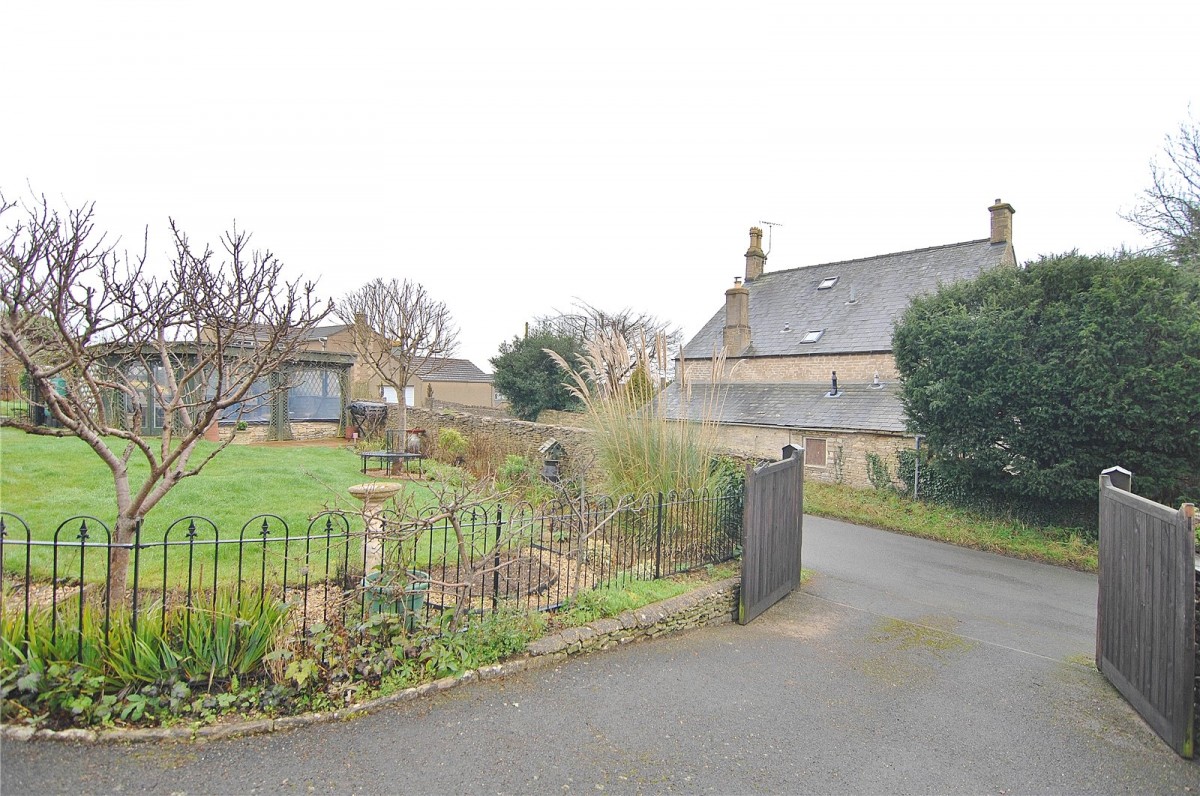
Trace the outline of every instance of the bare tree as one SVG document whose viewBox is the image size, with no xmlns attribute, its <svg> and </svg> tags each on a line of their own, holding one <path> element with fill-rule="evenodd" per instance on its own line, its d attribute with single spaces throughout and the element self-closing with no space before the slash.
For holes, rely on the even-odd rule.
<svg viewBox="0 0 1200 796">
<path fill-rule="evenodd" d="M 626 308 L 616 312 L 609 312 L 577 299 L 570 311 L 557 311 L 553 314 L 536 318 L 537 325 L 558 334 L 568 335 L 583 343 L 595 340 L 605 335 L 618 335 L 627 340 L 633 341 L 643 337 L 650 340 L 662 335 L 671 347 L 677 346 L 681 336 L 680 328 L 651 314 Z"/>
<path fill-rule="evenodd" d="M 173 256 L 166 277 L 152 275 L 144 256 L 121 256 L 94 227 L 94 204 L 59 213 L 43 197 L 21 208 L 0 196 L 0 213 L 6 220 L 0 277 L 0 350 L 23 368 L 56 428 L 35 424 L 29 418 L 3 418 L 0 423 L 32 434 L 75 436 L 87 443 L 113 474 L 117 514 L 110 564 L 109 605 L 124 601 L 129 547 L 139 523 L 179 481 L 195 475 L 224 448 L 224 444 L 197 456 L 197 444 L 224 413 L 236 416 L 244 402 L 260 399 L 272 388 L 263 386 L 265 379 L 295 356 L 308 332 L 330 313 L 332 306 L 316 301 L 313 284 L 285 281 L 281 262 L 268 251 L 251 251 L 249 235 L 235 227 L 220 240 L 226 257 L 220 259 L 211 248 L 196 249 L 172 220 Z M 136 476 L 131 471 L 135 458 L 149 466 Z"/>
<path fill-rule="evenodd" d="M 407 427 L 405 389 L 414 374 L 429 371 L 438 359 L 452 356 L 457 348 L 457 331 L 445 304 L 432 298 L 421 284 L 406 280 L 385 280 L 378 278 L 345 296 L 338 306 L 338 313 L 345 324 L 353 325 L 355 350 L 358 357 L 384 384 L 395 390 L 400 406 L 395 422 L 401 431 Z"/>
<path fill-rule="evenodd" d="M 1121 215 L 1157 240 L 1159 250 L 1171 256 L 1178 264 L 1200 267 L 1200 125 L 1194 119 L 1181 123 L 1176 134 L 1167 136 L 1162 155 L 1164 159 L 1151 162 L 1151 186 L 1144 191 L 1140 202 L 1131 212 Z"/>
<path fill-rule="evenodd" d="M 627 342 L 627 364 L 630 370 L 636 365 L 639 350 L 662 345 L 668 351 L 678 351 L 682 338 L 682 330 L 670 322 L 647 313 L 625 308 L 616 312 L 610 312 L 596 307 L 584 301 L 576 300 L 572 310 L 537 318 L 537 326 L 557 334 L 571 336 L 585 346 L 595 343 L 607 346 L 614 338 Z M 645 374 L 660 385 L 670 378 L 673 361 L 668 356 L 660 368 L 658 362 L 648 362 L 650 370 Z"/>
</svg>

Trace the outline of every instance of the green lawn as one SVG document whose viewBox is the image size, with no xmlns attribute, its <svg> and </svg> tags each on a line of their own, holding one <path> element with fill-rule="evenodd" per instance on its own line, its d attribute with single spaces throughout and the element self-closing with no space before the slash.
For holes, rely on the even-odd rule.
<svg viewBox="0 0 1200 796">
<path fill-rule="evenodd" d="M 146 517 L 146 528 L 163 528 L 167 523 L 185 515 L 198 514 L 212 519 L 224 531 L 236 531 L 256 513 L 278 514 L 295 527 L 306 527 L 311 516 L 328 509 L 355 511 L 362 505 L 349 495 L 346 488 L 372 479 L 361 474 L 361 460 L 354 452 L 341 447 L 282 447 L 270 445 L 229 445 L 197 476 L 182 480 Z M 57 524 L 71 515 L 91 514 L 111 525 L 116 514 L 113 479 L 109 470 L 90 448 L 79 439 L 29 436 L 13 429 L 0 429 L 0 509 L 19 515 L 30 525 L 36 538 L 50 538 Z M 135 486 L 148 470 L 135 454 L 131 469 Z M 193 461 L 216 446 L 212 443 L 201 442 Z"/>
<path fill-rule="evenodd" d="M 161 540 L 169 525 L 184 516 L 199 515 L 212 521 L 222 539 L 237 538 L 251 518 L 261 514 L 276 514 L 287 524 L 289 536 L 304 535 L 312 517 L 331 509 L 355 514 L 362 504 L 348 494 L 347 487 L 373 479 L 361 473 L 361 461 L 354 451 L 341 447 L 237 445 L 227 447 L 197 476 L 182 480 L 145 518 L 143 540 Z M 92 515 L 112 528 L 116 512 L 112 473 L 88 446 L 78 439 L 31 436 L 12 429 L 0 429 L 0 510 L 17 515 L 29 525 L 33 539 L 50 540 L 61 523 L 76 515 Z M 325 547 L 291 546 L 286 557 L 287 565 L 324 568 Z M 237 547 L 223 546 L 219 567 L 222 581 L 236 576 Z M 419 481 L 405 481 L 405 492 L 424 506 L 431 501 L 429 489 Z M 43 547 L 33 552 L 34 573 L 50 571 L 50 551 Z M 213 571 L 212 547 L 195 548 L 195 565 Z M 161 553 L 146 555 L 144 577 L 153 577 L 162 567 Z M 266 568 L 274 573 L 283 567 L 285 558 L 274 551 L 266 557 Z M 24 564 L 10 547 L 4 561 L 7 570 Z M 134 459 L 132 468 L 135 484 L 148 467 Z M 74 539 L 79 524 L 72 521 L 62 538 Z M 213 533 L 205 523 L 199 523 L 200 538 L 212 539 Z M 254 521 L 245 535 L 253 539 L 262 521 Z M 171 531 L 171 539 L 179 539 L 187 529 L 182 525 Z M 214 443 L 201 443 L 198 455 L 213 450 Z M 171 570 L 185 551 L 174 549 Z M 261 553 L 257 563 L 251 555 L 246 565 L 263 566 Z M 345 554 L 345 546 L 329 551 L 334 557 Z M 272 519 L 275 535 L 282 535 L 281 525 Z M 20 536 L 10 522 L 9 535 Z M 354 518 L 350 529 L 357 530 Z"/>
<path fill-rule="evenodd" d="M 347 511 L 351 532 L 361 531 L 360 502 L 348 494 L 347 487 L 376 479 L 361 473 L 361 457 L 345 447 L 263 445 L 230 445 L 197 475 L 183 480 L 147 515 L 142 534 L 143 542 L 162 541 L 169 528 L 170 541 L 184 540 L 188 523 L 172 524 L 193 514 L 208 519 L 196 521 L 198 539 L 257 540 L 263 514 L 278 515 L 287 526 L 287 537 L 305 537 L 312 518 L 328 510 Z M 0 510 L 24 519 L 34 540 L 52 540 L 61 523 L 80 514 L 93 516 L 112 529 L 116 511 L 112 473 L 88 446 L 76 438 L 31 436 L 12 429 L 0 429 Z M 221 544 L 218 559 L 212 545 L 173 546 L 164 565 L 162 547 L 149 547 L 140 558 L 139 582 L 156 582 L 166 565 L 176 583 L 190 568 L 211 574 L 215 566 L 222 584 L 237 580 L 239 556 L 243 559 L 243 578 L 256 579 L 265 568 L 268 580 L 278 580 L 286 565 L 289 583 L 305 568 L 317 577 L 338 569 L 337 561 L 361 561 L 361 543 L 354 534 L 349 541 L 301 540 L 284 544 Z M 442 563 L 453 566 L 459 558 L 453 530 L 439 526 L 423 533 L 414 553 L 404 559 L 420 569 Z M 435 505 L 435 496 L 426 481 L 404 480 L 401 496 L 409 496 L 421 509 Z M 466 528 L 475 555 L 488 555 L 495 538 L 491 525 L 482 519 L 476 529 Z M 31 562 L 34 579 L 48 577 L 54 566 L 50 546 L 33 547 Z M 8 546 L 3 566 L 10 572 L 24 569 L 24 548 Z M 78 571 L 76 548 L 61 550 L 57 571 L 62 575 Z M 103 579 L 104 557 L 91 553 L 84 564 L 88 579 Z M 64 527 L 61 541 L 77 539 L 79 519 Z M 424 472 L 450 476 L 451 468 L 427 461 Z M 274 518 L 268 519 L 272 540 L 284 537 L 283 525 Z M 8 522 L 10 538 L 24 538 L 16 523 Z M 212 450 L 214 443 L 201 443 L 197 456 Z M 148 467 L 134 459 L 134 473 L 145 473 Z M 102 541 L 89 521 L 91 540 Z M 488 516 L 494 517 L 495 506 L 489 506 Z M 324 522 L 313 529 L 319 535 Z"/>
</svg>

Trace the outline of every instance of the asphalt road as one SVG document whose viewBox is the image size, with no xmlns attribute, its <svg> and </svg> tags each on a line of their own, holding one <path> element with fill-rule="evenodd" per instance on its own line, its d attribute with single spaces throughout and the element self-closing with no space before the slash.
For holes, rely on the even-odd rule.
<svg viewBox="0 0 1200 796">
<path fill-rule="evenodd" d="M 1200 791 L 1200 764 L 1177 758 L 1093 668 L 1096 585 L 1094 576 L 807 517 L 804 557 L 817 576 L 748 627 L 727 624 L 573 660 L 561 666 L 471 685 L 356 720 L 272 735 L 205 743 L 86 747 L 54 743 L 6 743 L 0 751 L 0 785 L 5 793 L 658 793 L 1183 793 Z"/>
</svg>

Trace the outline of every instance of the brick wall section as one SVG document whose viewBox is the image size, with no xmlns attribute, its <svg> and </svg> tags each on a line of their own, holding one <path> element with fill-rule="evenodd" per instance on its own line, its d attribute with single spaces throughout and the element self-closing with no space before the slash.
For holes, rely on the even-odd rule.
<svg viewBox="0 0 1200 796">
<path fill-rule="evenodd" d="M 531 657 L 552 656 L 560 658 L 629 643 L 637 640 L 707 625 L 728 622 L 736 616 L 740 591 L 740 576 L 718 582 L 689 593 L 631 611 L 627 611 L 614 618 L 596 620 L 587 625 L 562 631 L 530 643 L 526 651 Z"/>
<path fill-rule="evenodd" d="M 861 354 L 817 355 L 790 357 L 763 357 L 726 360 L 723 380 L 727 382 L 748 383 L 815 383 L 824 384 L 830 381 L 832 371 L 836 371 L 841 383 L 870 383 L 877 371 L 884 382 L 897 382 L 899 377 L 893 356 L 888 353 L 867 353 Z M 686 377 L 694 383 L 711 382 L 712 368 L 709 360 L 692 360 L 685 364 Z"/>
</svg>

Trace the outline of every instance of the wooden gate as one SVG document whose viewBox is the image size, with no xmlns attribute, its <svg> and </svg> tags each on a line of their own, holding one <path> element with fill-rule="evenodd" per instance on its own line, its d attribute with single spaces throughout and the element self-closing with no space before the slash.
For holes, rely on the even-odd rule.
<svg viewBox="0 0 1200 796">
<path fill-rule="evenodd" d="M 1158 734 L 1181 756 L 1191 758 L 1194 751 L 1194 687 L 1196 645 L 1194 506 L 1185 503 L 1178 511 L 1130 493 L 1130 473 L 1114 467 L 1100 475 L 1099 591 L 1097 609 L 1097 667 Z"/>
<path fill-rule="evenodd" d="M 744 626 L 800 584 L 803 513 L 803 484 L 804 450 L 793 448 L 791 457 L 783 461 L 758 468 L 747 467 L 741 588 L 737 621 Z"/>
</svg>

